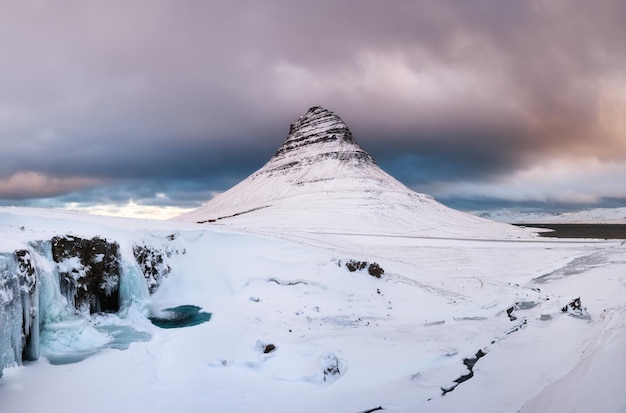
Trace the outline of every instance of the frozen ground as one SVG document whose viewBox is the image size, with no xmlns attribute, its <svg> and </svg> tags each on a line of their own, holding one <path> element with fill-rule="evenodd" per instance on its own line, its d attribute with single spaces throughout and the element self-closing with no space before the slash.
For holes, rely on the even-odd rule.
<svg viewBox="0 0 626 413">
<path fill-rule="evenodd" d="M 44 357 L 20 367 L 5 368 L 0 383 L 0 411 L 13 413 L 50 411 L 83 412 L 140 411 L 163 412 L 360 412 L 378 408 L 393 412 L 626 412 L 626 396 L 620 387 L 626 380 L 626 247 L 623 242 L 586 240 L 566 241 L 536 238 L 478 239 L 458 228 L 453 237 L 394 236 L 373 231 L 300 231 L 264 225 L 260 234 L 247 225 L 236 231 L 225 226 L 108 218 L 40 210 L 0 208 L 1 252 L 11 252 L 33 241 L 68 233 L 88 237 L 97 235 L 118 241 L 123 254 L 133 242 L 157 243 L 175 233 L 175 245 L 186 253 L 171 256 L 171 272 L 150 299 L 150 313 L 181 305 L 195 305 L 212 314 L 211 321 L 188 328 L 160 329 L 149 322 L 144 313 L 128 311 L 123 317 L 111 314 L 90 317 L 91 325 L 125 325 L 150 335 L 150 340 L 132 342 L 126 351 L 108 347 L 78 363 L 53 365 Z M 349 259 L 378 263 L 385 271 L 379 279 L 365 271 L 349 272 L 344 264 Z M 584 309 L 566 308 L 578 296 Z"/>
</svg>

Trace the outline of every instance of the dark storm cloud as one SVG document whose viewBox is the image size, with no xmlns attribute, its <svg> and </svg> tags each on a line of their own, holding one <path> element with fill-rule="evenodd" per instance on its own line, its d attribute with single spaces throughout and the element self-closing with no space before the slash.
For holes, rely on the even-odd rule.
<svg viewBox="0 0 626 413">
<path fill-rule="evenodd" d="M 620 1 L 557 1 L 435 0 L 390 3 L 370 0 L 334 2 L 275 1 L 219 1 L 51 2 L 33 0 L 0 5 L 0 50 L 4 64 L 0 66 L 0 196 L 8 200 L 58 196 L 78 202 L 141 200 L 155 204 L 166 201 L 155 193 L 167 193 L 169 202 L 190 205 L 237 182 L 261 166 L 286 137 L 289 125 L 310 106 L 320 104 L 336 112 L 347 122 L 359 142 L 387 170 L 418 190 L 433 182 L 485 182 L 525 169 L 552 157 L 592 157 L 626 163 L 626 126 L 623 121 L 626 106 L 626 49 L 623 45 L 626 4 Z"/>
</svg>

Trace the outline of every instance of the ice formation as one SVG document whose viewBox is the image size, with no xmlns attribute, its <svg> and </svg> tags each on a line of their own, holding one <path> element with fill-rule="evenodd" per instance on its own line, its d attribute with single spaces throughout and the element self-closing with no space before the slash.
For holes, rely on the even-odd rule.
<svg viewBox="0 0 626 413">
<path fill-rule="evenodd" d="M 140 316 L 148 317 L 150 309 L 150 297 L 149 288 L 154 291 L 162 277 L 167 275 L 169 267 L 165 264 L 149 272 L 143 272 L 130 247 L 122 252 L 119 244 L 97 237 L 89 239 L 69 235 L 62 237 L 53 237 L 52 240 L 31 242 L 24 248 L 11 253 L 0 253 L 0 377 L 5 367 L 19 365 L 25 360 L 36 360 L 43 354 L 55 365 L 81 360 L 110 344 L 115 348 L 121 348 L 119 342 L 131 337 L 141 340 L 145 338 L 140 332 L 123 330 L 123 326 L 113 330 L 92 325 L 89 315 L 102 312 L 116 313 L 120 317 Z M 157 247 L 152 247 L 152 254 L 159 257 L 168 255 Z"/>
<path fill-rule="evenodd" d="M 12 254 L 6 253 L 0 253 L 0 376 L 3 367 L 15 364 L 21 364 L 22 360 L 33 360 L 39 358 L 39 284 L 38 269 L 34 264 L 29 250 L 19 250 Z"/>
</svg>

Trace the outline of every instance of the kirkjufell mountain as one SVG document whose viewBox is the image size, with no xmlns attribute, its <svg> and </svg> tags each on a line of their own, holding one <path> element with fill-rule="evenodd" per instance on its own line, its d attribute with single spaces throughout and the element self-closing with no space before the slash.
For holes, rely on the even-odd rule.
<svg viewBox="0 0 626 413">
<path fill-rule="evenodd" d="M 264 166 L 234 187 L 212 199 L 199 208 L 175 219 L 181 221 L 203 223 L 217 223 L 235 227 L 271 232 L 287 230 L 325 232 L 338 232 L 350 234 L 378 234 L 437 237 L 506 238 L 528 236 L 526 231 L 509 225 L 497 223 L 446 207 L 428 195 L 414 192 L 381 169 L 372 157 L 358 145 L 348 127 L 338 115 L 319 106 L 314 106 L 291 125 L 287 139 Z"/>
</svg>

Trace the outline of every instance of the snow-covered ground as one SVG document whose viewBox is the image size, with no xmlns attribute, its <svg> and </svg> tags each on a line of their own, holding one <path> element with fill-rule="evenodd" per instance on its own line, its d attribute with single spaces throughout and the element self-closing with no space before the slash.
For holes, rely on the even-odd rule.
<svg viewBox="0 0 626 413">
<path fill-rule="evenodd" d="M 553 224 L 557 223 L 616 224 L 626 224 L 626 207 L 620 208 L 597 208 L 575 212 L 565 213 L 525 212 L 510 210 L 504 210 L 484 212 L 477 212 L 476 214 L 488 219 L 500 222 L 513 223 L 549 223 Z"/>
<path fill-rule="evenodd" d="M 41 345 L 41 359 L 4 369 L 0 382 L 0 411 L 16 413 L 64 410 L 68 412 L 109 412 L 113 411 L 190 412 L 360 412 L 379 408 L 393 412 L 626 412 L 626 396 L 620 387 L 626 380 L 626 245 L 617 241 L 567 240 L 501 236 L 476 237 L 476 225 L 422 236 L 383 233 L 367 228 L 360 231 L 318 231 L 269 219 L 256 229 L 252 220 L 236 230 L 226 225 L 120 219 L 46 210 L 2 208 L 0 212 L 0 252 L 9 253 L 57 235 L 70 234 L 85 238 L 97 236 L 118 242 L 123 261 L 129 263 L 132 244 L 170 244 L 180 252 L 169 259 L 171 270 L 146 305 L 149 313 L 181 305 L 195 305 L 213 314 L 209 322 L 185 328 L 161 329 L 147 321 L 145 307 L 131 307 L 121 314 L 93 315 L 88 320 L 91 326 L 123 325 L 150 334 L 150 340 L 133 342 L 125 351 L 106 347 L 78 363 L 55 365 L 48 361 L 51 343 L 64 342 L 68 327 Z M 351 273 L 344 264 L 350 259 L 377 263 L 385 270 L 380 279 L 369 275 L 367 269 Z M 94 340 L 78 335 L 68 348 L 94 345 Z M 566 308 L 578 296 L 584 309 Z"/>
<path fill-rule="evenodd" d="M 381 410 L 395 412 L 625 412 L 626 396 L 619 388 L 626 378 L 626 244 L 621 241 L 543 239 L 528 229 L 495 222 L 445 207 L 428 195 L 415 193 L 379 168 L 371 157 L 359 147 L 341 118 L 316 106 L 291 125 L 288 138 L 266 165 L 236 186 L 173 222 L 99 217 L 51 210 L 0 208 L 0 411 L 15 413 L 49 411 L 51 406 L 70 412 L 150 411 L 155 412 L 361 412 Z M 166 330 L 151 323 L 149 317 L 171 315 L 168 309 L 201 310 L 204 323 Z M 118 308 L 114 312 L 100 313 L 97 308 Z"/>
</svg>

